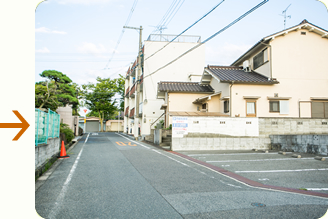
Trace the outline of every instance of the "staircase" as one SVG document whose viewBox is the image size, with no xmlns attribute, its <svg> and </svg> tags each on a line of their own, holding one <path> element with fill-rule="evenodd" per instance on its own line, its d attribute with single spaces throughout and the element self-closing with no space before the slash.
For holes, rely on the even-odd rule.
<svg viewBox="0 0 328 219">
<path fill-rule="evenodd" d="M 159 147 L 160 146 L 165 149 L 170 150 L 171 150 L 172 138 L 172 134 L 170 133 L 168 134 L 164 134 L 162 138 L 162 143 L 160 143 Z"/>
</svg>

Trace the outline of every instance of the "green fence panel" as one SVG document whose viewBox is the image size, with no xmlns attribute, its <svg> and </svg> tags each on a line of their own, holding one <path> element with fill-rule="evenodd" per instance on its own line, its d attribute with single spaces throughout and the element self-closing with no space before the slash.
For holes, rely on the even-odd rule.
<svg viewBox="0 0 328 219">
<path fill-rule="evenodd" d="M 50 138 L 55 138 L 59 137 L 60 133 L 60 115 L 49 109 L 48 108 L 48 113 L 46 113 L 38 109 L 35 109 L 35 144 L 36 146 L 40 144 L 46 144 L 49 137 Z"/>
</svg>

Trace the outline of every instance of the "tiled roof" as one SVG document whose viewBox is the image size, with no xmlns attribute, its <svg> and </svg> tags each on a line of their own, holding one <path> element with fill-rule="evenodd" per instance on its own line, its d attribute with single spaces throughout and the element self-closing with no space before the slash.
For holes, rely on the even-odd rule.
<svg viewBox="0 0 328 219">
<path fill-rule="evenodd" d="M 158 85 L 158 91 L 161 92 L 166 92 L 164 91 L 173 92 L 178 92 L 197 93 L 212 93 L 214 92 L 213 88 L 209 85 L 201 85 L 200 83 L 196 82 L 159 82 Z"/>
<path fill-rule="evenodd" d="M 245 72 L 242 67 L 226 66 L 209 66 L 205 69 L 209 71 L 222 82 L 228 82 L 241 83 L 270 84 L 274 84 L 278 83 L 277 81 L 273 80 L 269 80 L 269 78 L 253 71 L 249 72 Z"/>
</svg>

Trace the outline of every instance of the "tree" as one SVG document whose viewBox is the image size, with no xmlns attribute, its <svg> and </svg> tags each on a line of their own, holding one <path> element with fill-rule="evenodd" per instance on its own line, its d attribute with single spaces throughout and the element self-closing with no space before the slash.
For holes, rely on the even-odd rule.
<svg viewBox="0 0 328 219">
<path fill-rule="evenodd" d="M 120 77 L 116 79 L 114 79 L 116 87 L 115 89 L 116 93 L 120 95 L 120 102 L 119 111 L 123 112 L 124 110 L 124 104 L 125 88 L 125 78 L 121 75 L 119 75 Z"/>
<path fill-rule="evenodd" d="M 117 109 L 116 105 L 115 107 L 116 102 L 114 98 L 117 89 L 116 86 L 116 81 L 109 78 L 103 78 L 97 77 L 97 83 L 95 84 L 90 83 L 86 85 L 82 85 L 84 97 L 85 97 L 85 103 L 91 112 L 90 111 L 89 115 L 98 116 L 101 124 L 101 131 L 103 131 L 103 121 L 107 118 L 114 114 Z"/>
<path fill-rule="evenodd" d="M 79 104 L 78 97 L 78 92 L 77 92 L 79 89 L 77 84 L 73 83 L 71 79 L 67 76 L 61 72 L 54 70 L 44 70 L 40 75 L 40 76 L 49 80 L 49 84 L 53 84 L 52 91 L 55 94 L 56 98 L 57 105 L 56 109 L 60 106 L 65 106 L 68 104 L 72 105 L 73 113 L 73 115 L 78 115 L 77 109 Z M 36 104 L 37 106 L 37 101 Z"/>
<path fill-rule="evenodd" d="M 54 111 L 58 108 L 58 102 L 56 94 L 56 90 L 54 82 L 37 82 L 35 85 L 35 107 L 42 108 L 49 108 Z"/>
</svg>

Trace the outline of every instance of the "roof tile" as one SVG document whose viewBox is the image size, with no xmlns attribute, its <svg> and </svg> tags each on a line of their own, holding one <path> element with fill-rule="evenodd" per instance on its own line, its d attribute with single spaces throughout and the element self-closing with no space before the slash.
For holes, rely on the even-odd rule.
<svg viewBox="0 0 328 219">
<path fill-rule="evenodd" d="M 278 83 L 277 81 L 269 80 L 269 78 L 258 73 L 254 71 L 249 72 L 245 72 L 242 67 L 228 66 L 208 66 L 206 69 L 213 73 L 213 75 L 217 77 L 221 82 L 231 82 L 233 81 L 237 83 L 250 83 L 273 84 Z"/>
<path fill-rule="evenodd" d="M 200 93 L 212 93 L 214 92 L 213 88 L 209 85 L 201 85 L 200 83 L 196 82 L 159 82 L 158 85 L 158 91 L 161 92 L 167 91 L 172 92 L 181 92 Z"/>
</svg>

